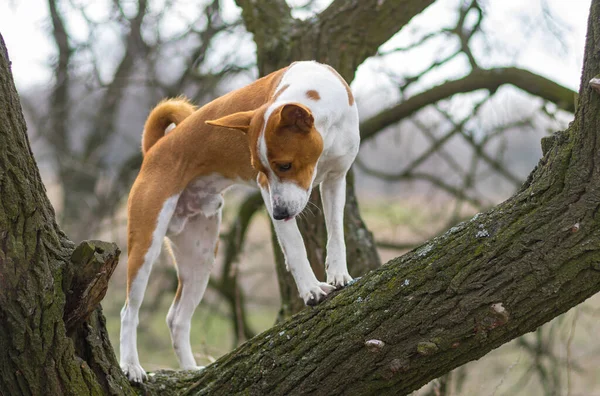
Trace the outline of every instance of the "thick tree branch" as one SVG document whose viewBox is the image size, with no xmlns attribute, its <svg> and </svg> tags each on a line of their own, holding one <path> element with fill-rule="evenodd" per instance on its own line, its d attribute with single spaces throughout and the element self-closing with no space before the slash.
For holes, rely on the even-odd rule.
<svg viewBox="0 0 600 396">
<path fill-rule="evenodd" d="M 571 112 L 575 112 L 575 92 L 541 76 L 526 70 L 517 68 L 497 68 L 487 70 L 477 68 L 464 78 L 446 82 L 429 90 L 414 96 L 362 122 L 360 127 L 361 131 L 361 137 L 363 142 L 371 138 L 383 129 L 400 121 L 410 116 L 422 108 L 459 93 L 464 93 L 484 89 L 494 92 L 502 85 L 509 84 L 521 89 L 531 94 L 542 98 L 554 103 L 562 109 Z"/>
<path fill-rule="evenodd" d="M 586 83 L 600 72 L 600 54 L 596 51 L 600 29 L 596 23 L 600 10 L 600 0 L 593 0 L 579 104 L 575 119 L 566 132 L 557 136 L 527 182 L 516 195 L 485 214 L 479 214 L 409 253 L 391 261 L 330 298 L 316 308 L 305 310 L 253 339 L 196 375 L 160 373 L 144 387 L 150 392 L 173 376 L 180 379 L 177 383 L 188 394 L 261 394 L 280 395 L 303 394 L 406 394 L 454 368 L 484 355 L 493 349 L 536 328 L 600 291 L 600 203 L 600 167 L 595 159 L 600 147 L 597 131 L 600 125 L 600 97 Z"/>
<path fill-rule="evenodd" d="M 70 259 L 74 246 L 57 225 L 53 209 L 48 200 L 27 139 L 24 119 L 10 70 L 8 56 L 3 39 L 0 34 L 0 170 L 0 190 L 2 194 L 0 205 L 0 342 L 2 349 L 0 356 L 0 394 L 131 394 L 132 390 L 119 369 L 107 336 L 103 317 L 99 311 L 94 312 L 87 323 L 83 323 L 68 337 L 64 319 L 67 296 L 63 287 L 69 287 L 69 274 L 73 274 Z M 87 302 L 94 300 L 85 298 L 86 294 L 73 290 Z M 87 316 L 86 310 L 77 310 Z"/>
<path fill-rule="evenodd" d="M 284 59 L 284 63 L 288 63 L 290 56 L 290 45 L 291 35 L 294 29 L 294 23 L 301 23 L 291 18 L 291 10 L 285 0 L 236 0 L 236 4 L 242 8 L 242 15 L 247 30 L 253 34 L 257 49 L 257 64 L 260 76 L 268 74 L 276 69 L 286 65 L 280 64 L 272 65 L 273 62 L 278 63 L 277 60 Z"/>
<path fill-rule="evenodd" d="M 357 67 L 370 56 L 374 55 L 379 47 L 394 35 L 416 15 L 417 15 L 436 0 L 365 0 L 361 1 L 349 0 L 336 0 L 319 15 L 306 21 L 297 20 L 291 17 L 290 9 L 284 0 L 237 0 L 236 3 L 243 9 L 243 17 L 247 28 L 254 36 L 257 47 L 257 62 L 260 74 L 264 75 L 278 68 L 286 66 L 292 61 L 312 59 L 332 65 L 348 81 L 352 81 Z"/>
<path fill-rule="evenodd" d="M 336 0 L 319 15 L 317 20 L 310 27 L 310 35 L 305 30 L 299 40 L 306 54 L 313 54 L 314 59 L 330 64 L 348 81 L 352 81 L 357 67 L 369 57 L 375 54 L 378 48 L 400 30 L 415 16 L 419 14 L 436 0 L 363 0 L 359 1 L 351 0 Z"/>
</svg>

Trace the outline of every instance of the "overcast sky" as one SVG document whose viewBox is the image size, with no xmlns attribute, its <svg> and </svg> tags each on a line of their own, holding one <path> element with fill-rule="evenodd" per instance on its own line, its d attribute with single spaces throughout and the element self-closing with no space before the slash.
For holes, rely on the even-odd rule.
<svg viewBox="0 0 600 396">
<path fill-rule="evenodd" d="M 590 0 L 546 0 L 554 17 L 558 17 L 558 25 L 564 28 L 563 40 L 566 45 L 566 50 L 548 34 L 544 34 L 547 28 L 539 17 L 543 0 L 488 0 L 486 27 L 489 36 L 502 42 L 509 47 L 503 54 L 494 53 L 483 66 L 513 63 L 553 79 L 573 89 L 578 88 L 587 20 Z M 52 78 L 47 64 L 55 50 L 49 37 L 50 27 L 47 18 L 48 11 L 46 2 L 42 0 L 0 0 L 0 30 L 6 42 L 12 62 L 15 79 L 19 88 L 24 89 L 34 84 L 45 84 Z M 442 24 L 452 23 L 453 16 L 450 12 L 453 0 L 441 0 L 411 22 L 411 30 L 405 29 L 388 43 L 385 47 L 407 44 L 414 39 L 416 30 L 425 31 L 432 29 L 432 21 Z M 352 88 L 360 91 L 367 90 L 372 81 L 371 71 L 380 66 L 376 63 L 371 64 L 367 62 L 360 70 Z M 409 60 L 401 55 L 394 60 L 402 63 L 403 68 L 418 70 L 430 60 L 431 55 L 416 56 L 412 54 Z M 457 70 L 461 69 L 461 65 L 456 65 Z"/>
</svg>

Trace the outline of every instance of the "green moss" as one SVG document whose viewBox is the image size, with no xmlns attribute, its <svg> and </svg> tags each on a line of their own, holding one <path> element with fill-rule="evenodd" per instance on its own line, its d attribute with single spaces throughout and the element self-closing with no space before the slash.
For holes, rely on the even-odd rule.
<svg viewBox="0 0 600 396">
<path fill-rule="evenodd" d="M 436 343 L 427 341 L 429 342 L 422 342 L 418 343 L 417 348 L 417 352 L 422 355 L 425 356 L 433 355 L 433 354 L 437 353 L 439 349 Z"/>
</svg>

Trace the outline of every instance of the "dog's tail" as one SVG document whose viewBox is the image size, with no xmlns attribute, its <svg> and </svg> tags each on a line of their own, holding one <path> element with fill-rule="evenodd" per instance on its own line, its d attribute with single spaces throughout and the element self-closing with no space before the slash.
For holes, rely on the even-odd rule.
<svg viewBox="0 0 600 396">
<path fill-rule="evenodd" d="M 194 112 L 197 109 L 191 104 L 187 98 L 181 96 L 176 98 L 166 99 L 160 102 L 150 113 L 146 121 L 142 137 L 142 153 L 144 154 L 160 139 L 164 136 L 168 127 L 172 124 L 177 125 Z"/>
</svg>

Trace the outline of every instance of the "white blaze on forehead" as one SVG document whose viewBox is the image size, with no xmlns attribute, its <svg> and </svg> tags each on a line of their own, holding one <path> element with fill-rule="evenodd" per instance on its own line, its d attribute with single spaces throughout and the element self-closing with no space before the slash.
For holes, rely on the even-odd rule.
<svg viewBox="0 0 600 396">
<path fill-rule="evenodd" d="M 267 147 L 265 138 L 265 134 L 268 120 L 270 116 L 274 110 L 274 106 L 272 105 L 264 112 L 264 118 L 263 127 L 259 135 L 257 142 L 259 159 L 263 165 L 269 172 L 270 176 L 274 176 L 269 164 Z"/>
<path fill-rule="evenodd" d="M 291 215 L 295 215 L 302 211 L 308 200 L 308 191 L 302 188 L 295 181 L 288 181 L 282 182 L 270 166 L 270 162 L 268 158 L 268 150 L 265 137 L 266 128 L 270 117 L 273 113 L 276 107 L 281 105 L 281 103 L 277 105 L 273 104 L 265 111 L 263 127 L 259 135 L 257 142 L 257 150 L 259 159 L 269 174 L 269 193 L 271 200 L 272 206 L 283 206 L 287 208 Z"/>
</svg>

